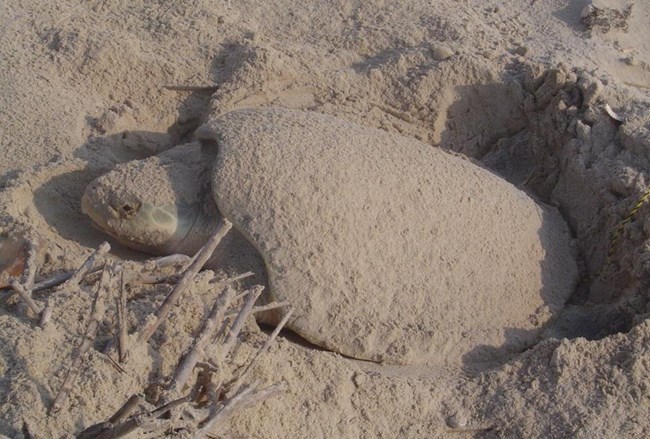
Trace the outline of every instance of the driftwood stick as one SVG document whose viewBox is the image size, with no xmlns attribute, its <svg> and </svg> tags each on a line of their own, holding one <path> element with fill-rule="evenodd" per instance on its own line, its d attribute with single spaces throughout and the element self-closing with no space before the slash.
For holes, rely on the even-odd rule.
<svg viewBox="0 0 650 439">
<path fill-rule="evenodd" d="M 226 286 L 231 284 L 237 281 L 253 276 L 255 274 L 254 273 L 250 271 L 239 275 L 235 276 L 222 280 L 218 280 L 220 281 L 214 280 L 210 281 L 210 283 L 213 283 L 220 287 Z"/>
<path fill-rule="evenodd" d="M 255 392 L 256 384 L 249 385 L 251 386 L 246 386 L 234 396 L 218 406 L 195 434 L 192 438 L 199 439 L 211 434 L 215 433 L 218 428 L 222 426 L 224 422 L 238 410 L 243 409 L 262 402 L 271 397 L 277 394 L 285 391 L 284 385 L 278 384 Z"/>
<path fill-rule="evenodd" d="M 191 260 L 189 256 L 182 254 L 173 254 L 149 260 L 145 262 L 145 266 L 151 263 L 154 266 L 153 269 L 158 269 L 158 270 L 174 266 L 187 266 Z"/>
<path fill-rule="evenodd" d="M 110 355 L 103 352 L 97 352 L 98 356 L 106 361 L 119 372 L 122 373 L 126 374 L 127 372 L 120 364 L 113 359 Z"/>
<path fill-rule="evenodd" d="M 180 392 L 188 381 L 197 363 L 202 360 L 205 355 L 205 349 L 211 338 L 217 325 L 222 322 L 225 316 L 225 312 L 229 305 L 235 292 L 227 286 L 217 298 L 214 303 L 200 333 L 195 339 L 192 346 L 179 363 L 171 381 L 170 388 Z"/>
<path fill-rule="evenodd" d="M 68 370 L 62 385 L 57 394 L 50 408 L 49 413 L 54 414 L 58 411 L 68 395 L 71 385 L 79 370 L 83 356 L 91 347 L 95 338 L 106 309 L 104 301 L 104 296 L 106 296 L 109 290 L 112 271 L 112 267 L 107 264 L 103 270 L 100 282 L 93 304 L 90 320 L 81 343 L 79 347 L 78 352 Z"/>
<path fill-rule="evenodd" d="M 149 271 L 153 271 L 162 269 L 176 265 L 187 265 L 190 260 L 188 256 L 180 254 L 176 254 L 158 258 L 144 262 L 145 269 L 149 263 L 153 264 Z M 33 287 L 34 292 L 39 291 L 57 286 L 68 280 L 74 275 L 76 271 L 67 271 L 55 275 L 50 278 L 37 283 Z M 139 281 L 146 284 L 153 283 L 157 283 L 162 281 L 170 276 L 157 276 L 139 272 L 134 272 L 130 270 L 126 270 L 126 282 Z M 96 267 L 88 271 L 87 276 L 101 272 L 101 267 Z"/>
<path fill-rule="evenodd" d="M 103 242 L 96 251 L 95 251 L 90 255 L 73 275 L 67 280 L 65 282 L 60 288 L 65 288 L 71 286 L 75 286 L 79 284 L 92 268 L 97 260 L 102 257 L 110 250 L 110 246 L 108 242 Z"/>
<path fill-rule="evenodd" d="M 112 422 L 119 412 L 108 421 L 109 428 L 104 428 L 101 433 L 94 436 L 86 436 L 87 438 L 104 439 L 111 439 L 120 438 L 125 436 L 139 428 L 147 428 L 156 424 L 157 418 L 167 412 L 185 403 L 189 400 L 189 396 L 184 396 L 151 411 L 139 413 L 130 417 L 126 414 L 122 414 L 119 418 Z M 140 404 L 141 400 L 133 402 L 131 401 L 133 397 L 124 405 L 131 404 L 129 408 L 131 412 Z M 98 425 L 106 425 L 106 422 Z M 79 437 L 76 439 L 83 439 Z"/>
<path fill-rule="evenodd" d="M 53 313 L 53 309 L 52 304 L 48 301 L 45 306 L 40 316 L 39 326 L 43 328 L 44 327 L 48 324 L 51 319 L 52 313 Z"/>
<path fill-rule="evenodd" d="M 231 326 L 230 330 L 223 344 L 219 350 L 217 356 L 217 364 L 221 364 L 226 358 L 233 346 L 244 324 L 246 319 L 251 313 L 254 304 L 261 294 L 265 287 L 259 285 L 255 285 L 251 289 L 247 290 L 248 295 L 245 302 Z"/>
<path fill-rule="evenodd" d="M 94 439 L 98 437 L 103 433 L 113 428 L 113 424 L 108 421 L 104 421 L 90 426 L 85 429 L 79 433 L 74 437 L 77 439 Z"/>
<path fill-rule="evenodd" d="M 53 276 L 50 278 L 42 281 L 35 284 L 32 290 L 35 292 L 51 288 L 59 285 L 63 283 L 69 279 L 74 275 L 75 271 L 70 271 L 66 272 L 63 272 Z"/>
<path fill-rule="evenodd" d="M 257 352 L 254 356 L 248 363 L 246 367 L 237 378 L 234 379 L 231 388 L 231 392 L 240 387 L 241 383 L 244 381 L 248 374 L 252 369 L 256 362 L 263 353 L 265 353 L 274 341 L 291 316 L 294 310 L 290 309 L 279 323 L 261 348 Z"/>
<path fill-rule="evenodd" d="M 40 319 L 43 308 L 34 301 L 32 297 L 35 276 L 37 268 L 36 264 L 37 250 L 37 244 L 32 240 L 28 240 L 23 247 L 23 261 L 24 259 L 22 274 L 19 281 L 16 277 L 9 280 L 9 285 L 21 298 L 26 306 Z M 25 311 L 24 306 L 21 311 Z"/>
<path fill-rule="evenodd" d="M 190 395 L 186 395 L 181 397 L 162 405 L 155 409 L 150 412 L 150 416 L 156 418 L 177 407 L 190 401 Z"/>
<path fill-rule="evenodd" d="M 141 428 L 149 424 L 153 421 L 148 413 L 141 413 L 133 416 L 123 423 L 118 424 L 98 435 L 93 438 L 98 439 L 115 439 L 123 437 L 139 428 Z"/>
<path fill-rule="evenodd" d="M 165 319 L 181 295 L 213 253 L 219 243 L 233 225 L 225 218 L 209 240 L 198 252 L 195 259 L 185 272 L 183 276 L 169 295 L 165 299 L 156 312 L 156 317 L 155 321 L 142 329 L 138 338 L 138 343 L 146 343 L 160 325 Z"/>
<path fill-rule="evenodd" d="M 139 394 L 134 394 L 123 404 L 109 420 L 110 423 L 115 424 L 119 423 L 128 418 L 138 407 L 144 400 L 143 395 Z"/>
<path fill-rule="evenodd" d="M 137 270 L 128 271 L 126 276 L 127 282 L 135 282 L 145 284 L 152 284 L 164 282 L 170 280 L 177 279 L 179 272 L 184 272 L 192 262 L 192 258 L 186 255 L 180 254 L 173 254 L 150 260 L 145 261 L 141 269 Z M 165 274 L 161 275 L 156 273 L 168 267 L 176 267 L 175 274 Z"/>
<path fill-rule="evenodd" d="M 292 304 L 288 301 L 284 301 L 280 302 L 272 302 L 266 305 L 258 306 L 254 306 L 251 311 L 252 315 L 260 312 L 267 311 L 283 307 L 287 307 Z M 237 311 L 232 311 L 228 313 L 227 312 L 226 317 L 231 317 L 237 314 Z"/>
<path fill-rule="evenodd" d="M 26 256 L 24 272 L 22 280 L 22 283 L 26 290 L 32 291 L 34 286 L 34 281 L 36 273 L 37 266 L 36 265 L 36 259 L 38 250 L 37 248 L 37 244 L 30 240 L 27 244 L 26 251 Z"/>
<path fill-rule="evenodd" d="M 210 415 L 203 423 L 199 430 L 194 434 L 193 439 L 200 439 L 211 433 L 230 416 L 235 411 L 236 407 L 241 401 L 254 392 L 256 383 L 242 387 L 237 394 L 213 408 Z"/>
<path fill-rule="evenodd" d="M 143 395 L 135 394 L 130 397 L 116 412 L 109 420 L 96 424 L 92 425 L 76 435 L 76 439 L 91 439 L 96 438 L 114 429 L 115 425 L 120 423 L 129 417 L 138 407 L 144 400 Z"/>
<path fill-rule="evenodd" d="M 42 311 L 41 307 L 33 300 L 31 296 L 31 292 L 16 280 L 13 280 L 10 284 L 12 289 L 18 294 L 25 303 L 32 311 L 36 316 L 40 315 Z"/>
<path fill-rule="evenodd" d="M 119 293 L 117 297 L 117 311 L 118 337 L 118 358 L 120 363 L 124 363 L 128 357 L 129 348 L 128 345 L 128 334 L 126 308 L 126 297 L 124 275 L 124 271 L 120 270 L 120 286 Z"/>
</svg>

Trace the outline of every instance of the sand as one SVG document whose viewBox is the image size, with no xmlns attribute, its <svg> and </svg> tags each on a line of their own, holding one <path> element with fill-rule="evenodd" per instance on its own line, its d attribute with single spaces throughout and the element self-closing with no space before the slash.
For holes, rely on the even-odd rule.
<svg viewBox="0 0 650 439">
<path fill-rule="evenodd" d="M 147 2 L 21 2 L 9 0 L 0 4 L 0 154 L 0 230 L 3 240 L 0 264 L 12 264 L 12 240 L 24 232 L 41 236 L 37 280 L 77 265 L 106 238 L 80 210 L 80 197 L 90 181 L 119 163 L 147 157 L 193 139 L 193 131 L 208 119 L 235 109 L 273 105 L 311 110 L 413 138 L 476 159 L 540 202 L 557 207 L 573 232 L 582 278 L 562 318 L 535 347 L 467 370 L 393 366 L 355 361 L 302 343 L 289 335 L 280 339 L 253 373 L 264 382 L 287 381 L 287 393 L 235 415 L 223 437 L 649 437 L 650 367 L 648 300 L 650 223 L 646 202 L 628 216 L 647 190 L 650 165 L 650 47 L 647 40 L 650 6 L 644 2 L 593 1 L 549 2 L 443 0 L 439 2 L 312 2 L 299 5 L 283 1 L 198 2 L 154 4 Z M 20 438 L 27 430 L 39 437 L 66 437 L 109 417 L 132 393 L 169 374 L 188 345 L 214 295 L 204 275 L 146 348 L 134 351 L 122 374 L 92 349 L 65 404 L 55 417 L 46 414 L 85 326 L 94 291 L 88 285 L 77 291 L 36 293 L 37 302 L 51 301 L 54 311 L 49 327 L 41 330 L 8 289 L 0 291 L 0 435 Z M 127 309 L 132 330 L 154 310 L 169 288 L 132 285 Z M 232 361 L 239 365 L 268 336 L 251 320 Z M 146 257 L 111 240 L 114 258 L 139 259 Z M 218 86 L 193 92 L 164 89 L 164 85 Z M 107 339 L 113 325 L 104 322 L 97 348 Z"/>
</svg>

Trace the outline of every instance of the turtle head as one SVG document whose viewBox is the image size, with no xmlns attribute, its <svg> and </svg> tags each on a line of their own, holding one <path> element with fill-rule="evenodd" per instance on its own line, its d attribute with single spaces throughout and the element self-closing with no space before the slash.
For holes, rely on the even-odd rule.
<svg viewBox="0 0 650 439">
<path fill-rule="evenodd" d="M 161 155 L 122 164 L 88 184 L 81 202 L 82 211 L 89 216 L 100 229 L 130 248 L 155 254 L 182 253 L 193 253 L 202 243 L 197 233 L 209 233 L 216 219 L 209 212 L 209 205 L 213 204 L 207 180 L 207 166 L 200 160 L 201 155 L 195 144 L 179 146 Z"/>
</svg>

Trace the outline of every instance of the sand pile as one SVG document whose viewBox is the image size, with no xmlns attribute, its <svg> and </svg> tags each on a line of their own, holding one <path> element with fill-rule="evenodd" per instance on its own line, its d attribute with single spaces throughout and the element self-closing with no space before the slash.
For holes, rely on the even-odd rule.
<svg viewBox="0 0 650 439">
<path fill-rule="evenodd" d="M 414 1 L 407 6 L 382 2 L 291 5 L 281 1 L 201 2 L 153 5 L 148 2 L 57 2 L 6 2 L 1 5 L 0 117 L 2 154 L 0 185 L 0 227 L 3 238 L 38 235 L 37 281 L 78 266 L 105 238 L 80 211 L 80 199 L 88 183 L 118 163 L 144 158 L 191 140 L 195 129 L 206 120 L 239 108 L 274 106 L 307 109 L 452 150 L 480 161 L 539 202 L 557 207 L 573 234 L 581 280 L 557 320 L 545 328 L 546 339 L 522 353 L 513 353 L 463 371 L 428 367 L 400 367 L 354 361 L 285 336 L 251 375 L 266 383 L 287 381 L 287 393 L 235 415 L 223 434 L 232 437 L 449 437 L 457 429 L 479 437 L 645 437 L 649 435 L 648 295 L 650 226 L 645 199 L 650 158 L 650 50 L 646 42 L 649 6 L 642 2 L 585 1 L 559 5 L 543 2 Z M 119 373 L 100 353 L 113 332 L 113 322 L 105 320 L 59 415 L 46 415 L 86 327 L 94 290 L 89 283 L 74 291 L 34 293 L 37 304 L 50 303 L 54 312 L 46 330 L 39 327 L 10 289 L 0 293 L 0 435 L 46 437 L 73 434 L 110 417 L 130 395 L 171 374 L 215 298 L 207 271 L 146 346 L 135 351 Z M 128 293 L 128 319 L 131 332 L 144 322 L 169 291 L 169 286 L 132 284 Z M 243 363 L 268 336 L 251 319 L 231 360 L 235 367 Z M 146 257 L 112 241 L 114 258 L 139 259 Z M 11 264 L 20 246 L 6 241 L 0 255 L 2 264 Z M 162 89 L 163 85 L 209 86 L 184 92 Z"/>
</svg>

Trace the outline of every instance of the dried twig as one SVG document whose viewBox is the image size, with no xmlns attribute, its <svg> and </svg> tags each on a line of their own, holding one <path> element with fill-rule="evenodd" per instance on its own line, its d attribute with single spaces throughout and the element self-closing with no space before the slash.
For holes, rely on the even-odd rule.
<svg viewBox="0 0 650 439">
<path fill-rule="evenodd" d="M 96 438 L 114 429 L 116 424 L 120 423 L 129 417 L 138 407 L 144 400 L 143 395 L 135 394 L 128 399 L 109 420 L 91 426 L 85 429 L 76 436 L 76 439 L 91 439 Z"/>
<path fill-rule="evenodd" d="M 217 364 L 220 364 L 225 360 L 236 340 L 244 324 L 246 319 L 251 313 L 254 304 L 261 294 L 265 287 L 259 285 L 255 285 L 251 289 L 247 290 L 247 298 L 239 313 L 232 324 L 229 332 L 223 344 L 218 351 L 216 358 Z"/>
<path fill-rule="evenodd" d="M 175 303 L 203 266 L 211 256 L 219 243 L 233 225 L 225 218 L 209 240 L 198 252 L 195 259 L 185 272 L 183 276 L 169 295 L 165 299 L 156 312 L 156 318 L 154 322 L 143 328 L 140 332 L 138 339 L 138 343 L 146 343 L 160 325 L 165 319 Z"/>
<path fill-rule="evenodd" d="M 36 273 L 36 269 L 37 245 L 31 240 L 27 242 L 26 253 L 27 257 L 26 258 L 24 272 L 22 280 L 22 284 L 27 290 L 32 291 L 34 286 L 34 281 Z"/>
<path fill-rule="evenodd" d="M 139 270 L 128 271 L 125 277 L 127 282 L 135 282 L 143 284 L 153 284 L 176 280 L 178 280 L 178 276 L 179 272 L 184 272 L 192 262 L 192 258 L 186 255 L 180 254 L 174 254 L 150 260 L 144 262 L 143 267 Z M 176 267 L 175 273 L 171 274 L 165 274 L 161 275 L 155 273 L 168 267 Z"/>
<path fill-rule="evenodd" d="M 205 355 L 205 349 L 212 337 L 215 329 L 218 324 L 222 322 L 225 316 L 225 312 L 229 305 L 235 292 L 230 288 L 226 287 L 221 294 L 217 297 L 200 333 L 196 338 L 192 346 L 179 363 L 171 382 L 169 388 L 174 389 L 176 391 L 181 391 L 187 382 L 196 365 Z"/>
<path fill-rule="evenodd" d="M 254 314 L 275 309 L 290 306 L 290 301 L 283 301 L 281 302 L 272 302 L 266 305 L 258 306 L 254 306 L 251 311 L 252 314 Z M 226 317 L 230 317 L 235 315 L 239 312 L 235 311 L 232 311 L 228 313 L 227 312 Z"/>
<path fill-rule="evenodd" d="M 35 284 L 32 290 L 35 292 L 51 288 L 59 285 L 71 278 L 76 271 L 68 271 L 70 272 L 65 272 L 55 275 L 48 279 L 42 281 Z"/>
<path fill-rule="evenodd" d="M 79 347 L 78 352 L 68 370 L 62 385 L 57 394 L 50 408 L 49 413 L 52 414 L 57 413 L 68 394 L 71 385 L 79 370 L 83 356 L 91 347 L 96 336 L 100 324 L 103 319 L 105 312 L 105 297 L 109 291 L 111 278 L 113 273 L 113 268 L 107 264 L 103 270 L 100 282 L 93 304 L 90 320 L 81 343 Z"/>
<path fill-rule="evenodd" d="M 255 274 L 254 273 L 250 271 L 243 274 L 232 277 L 222 280 L 211 280 L 210 283 L 214 283 L 215 284 L 219 287 L 223 287 L 224 286 L 229 285 L 237 281 L 253 276 Z"/>
<path fill-rule="evenodd" d="M 127 373 L 125 369 L 118 363 L 108 354 L 101 352 L 97 352 L 100 358 L 104 359 L 113 367 L 118 371 L 121 373 L 125 374 Z"/>
<path fill-rule="evenodd" d="M 136 394 L 131 396 L 127 402 L 121 406 L 118 410 L 108 421 L 114 424 L 121 422 L 129 417 L 135 410 L 144 400 L 143 395 L 139 394 Z"/>
<path fill-rule="evenodd" d="M 172 254 L 170 255 L 164 256 L 157 258 L 151 259 L 145 262 L 145 268 L 149 268 L 151 271 L 158 270 L 174 266 L 182 266 L 187 267 L 192 259 L 188 256 L 183 254 Z M 151 268 L 147 267 L 152 264 Z"/>
<path fill-rule="evenodd" d="M 108 242 L 103 242 L 84 262 L 75 273 L 60 286 L 61 289 L 66 288 L 72 286 L 77 286 L 94 266 L 96 261 L 101 258 L 110 250 L 110 246 Z"/>
<path fill-rule="evenodd" d="M 293 313 L 293 309 L 290 309 L 279 323 L 261 348 L 257 352 L 254 356 L 248 363 L 246 367 L 237 378 L 235 378 L 230 386 L 230 392 L 233 392 L 238 389 L 253 367 L 260 356 L 267 351 L 289 319 Z"/>
<path fill-rule="evenodd" d="M 118 337 L 118 357 L 120 363 L 124 363 L 128 356 L 128 335 L 126 309 L 126 297 L 124 277 L 124 271 L 120 270 L 120 286 L 119 293 L 117 297 L 117 311 Z"/>
<path fill-rule="evenodd" d="M 243 409 L 262 402 L 271 397 L 286 390 L 283 384 L 277 384 L 255 392 L 256 384 L 251 384 L 242 388 L 237 394 L 215 408 L 210 416 L 195 434 L 193 439 L 200 439 L 211 433 L 214 433 L 216 429 L 222 426 L 224 422 L 238 410 Z"/>
<path fill-rule="evenodd" d="M 149 260 L 144 262 L 144 270 L 153 271 L 160 270 L 174 265 L 185 266 L 189 263 L 190 259 L 187 255 L 175 254 Z M 146 284 L 159 283 L 171 277 L 167 275 L 153 275 L 139 271 L 126 270 L 125 278 L 126 282 L 136 281 Z M 33 287 L 34 292 L 51 288 L 60 285 L 72 277 L 76 272 L 76 270 L 59 273 L 50 278 L 37 283 Z M 100 272 L 102 267 L 96 267 L 87 272 L 86 277 Z"/>
<path fill-rule="evenodd" d="M 23 270 L 19 280 L 16 278 L 10 278 L 9 285 L 19 296 L 27 307 L 37 316 L 41 316 L 43 309 L 33 300 L 32 295 L 36 270 L 37 245 L 33 240 L 28 240 L 23 247 L 24 256 L 23 257 L 24 262 L 22 265 Z"/>
<path fill-rule="evenodd" d="M 13 280 L 10 285 L 13 290 L 18 294 L 25 303 L 32 311 L 36 316 L 40 315 L 42 311 L 41 307 L 33 300 L 31 295 L 31 291 L 27 289 L 21 284 L 17 281 Z"/>
<path fill-rule="evenodd" d="M 125 436 L 139 428 L 149 428 L 155 426 L 157 418 L 169 411 L 189 401 L 189 396 L 184 396 L 151 411 L 146 412 L 142 412 L 128 418 L 126 414 L 121 414 L 120 419 L 112 420 L 118 416 L 119 411 L 106 423 L 96 424 L 104 426 L 104 430 L 94 436 L 84 436 L 84 438 L 107 439 L 111 439 L 120 438 Z M 130 408 L 132 410 L 139 405 L 139 402 L 131 403 Z M 124 405 L 126 406 L 131 400 Z M 79 437 L 76 439 L 83 439 Z"/>
<path fill-rule="evenodd" d="M 48 301 L 45 306 L 40 316 L 39 326 L 44 327 L 48 324 L 50 320 L 53 312 L 53 308 L 50 302 Z"/>
</svg>

